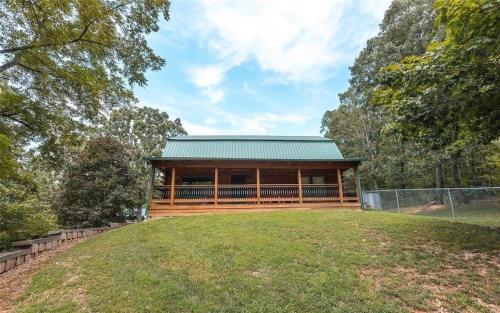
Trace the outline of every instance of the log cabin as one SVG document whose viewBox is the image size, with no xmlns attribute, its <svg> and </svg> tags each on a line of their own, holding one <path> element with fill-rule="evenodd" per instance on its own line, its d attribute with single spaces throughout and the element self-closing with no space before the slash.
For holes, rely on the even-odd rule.
<svg viewBox="0 0 500 313">
<path fill-rule="evenodd" d="M 330 208 L 360 208 L 360 192 L 358 170 L 361 160 L 344 158 L 333 140 L 317 136 L 193 136 L 184 135 L 168 138 L 162 157 L 145 157 L 152 167 L 151 186 L 147 216 L 151 218 L 168 216 L 223 212 L 234 212 L 279 209 Z"/>
</svg>

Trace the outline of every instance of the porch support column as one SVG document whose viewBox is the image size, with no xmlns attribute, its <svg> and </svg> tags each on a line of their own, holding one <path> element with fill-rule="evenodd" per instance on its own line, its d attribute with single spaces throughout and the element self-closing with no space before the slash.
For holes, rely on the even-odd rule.
<svg viewBox="0 0 500 313">
<path fill-rule="evenodd" d="M 261 203 L 261 199 L 260 182 L 260 168 L 257 168 L 256 171 L 256 182 L 257 200 L 257 204 L 259 204 Z"/>
<path fill-rule="evenodd" d="M 339 191 L 340 203 L 343 203 L 344 201 L 343 186 L 341 170 L 339 169 L 337 169 L 337 175 L 338 185 Z"/>
<path fill-rule="evenodd" d="M 302 186 L 301 173 L 300 167 L 297 171 L 298 186 L 299 198 L 299 203 L 302 204 L 303 202 Z"/>
<path fill-rule="evenodd" d="M 154 184 L 155 172 L 155 168 L 153 164 L 151 162 L 152 171 L 151 169 L 150 182 L 150 189 L 148 190 L 149 194 L 148 197 L 149 201 L 146 208 L 146 217 L 144 218 L 148 218 L 150 209 L 153 204 L 154 194 Z"/>
<path fill-rule="evenodd" d="M 175 201 L 175 179 L 176 177 L 175 168 L 172 168 L 171 173 L 171 182 L 170 199 L 170 205 L 173 206 Z"/>
<path fill-rule="evenodd" d="M 217 205 L 218 203 L 218 168 L 215 168 L 214 176 L 214 204 Z"/>
<path fill-rule="evenodd" d="M 360 197 L 361 191 L 359 189 L 359 184 L 358 171 L 358 167 L 357 165 L 353 168 L 354 174 L 355 190 L 355 194 L 358 201 L 358 202 L 360 201 Z"/>
</svg>

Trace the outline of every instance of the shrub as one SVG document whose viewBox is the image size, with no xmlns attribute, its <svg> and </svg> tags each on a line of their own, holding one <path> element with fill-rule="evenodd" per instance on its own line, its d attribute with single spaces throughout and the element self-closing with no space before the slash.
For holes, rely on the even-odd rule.
<svg viewBox="0 0 500 313">
<path fill-rule="evenodd" d="M 42 201 L 35 195 L 30 195 L 26 196 L 26 190 L 16 188 L 16 186 L 7 187 L 4 185 L 0 187 L 1 200 L 0 203 L 0 250 L 8 248 L 13 241 L 29 239 L 41 237 L 47 234 L 47 232 L 58 228 L 56 216 L 49 206 Z M 24 200 L 13 202 L 8 200 L 13 197 L 18 199 L 20 198 Z"/>
<path fill-rule="evenodd" d="M 60 222 L 64 225 L 75 227 L 92 227 L 105 225 L 111 222 L 121 222 L 125 220 L 128 211 L 138 208 L 141 204 L 139 176 L 133 165 L 132 148 L 109 136 L 105 136 L 89 140 L 81 151 L 74 154 L 70 160 L 63 177 L 58 203 L 58 214 Z"/>
</svg>

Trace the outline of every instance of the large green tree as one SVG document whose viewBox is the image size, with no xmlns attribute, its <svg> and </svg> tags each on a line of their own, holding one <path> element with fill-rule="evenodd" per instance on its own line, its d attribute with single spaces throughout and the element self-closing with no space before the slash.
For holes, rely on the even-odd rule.
<svg viewBox="0 0 500 313">
<path fill-rule="evenodd" d="M 380 85 L 373 98 L 374 103 L 381 105 L 394 117 L 391 126 L 406 137 L 424 143 L 432 149 L 448 149 L 452 154 L 462 151 L 467 143 L 475 143 L 486 144 L 500 136 L 500 2 L 496 0 L 465 0 L 461 1 L 437 0 L 435 6 L 437 13 L 437 26 L 445 30 L 446 35 L 443 40 L 429 45 L 425 53 L 421 55 L 405 57 L 401 62 L 392 64 L 384 68 L 379 76 Z"/>
<path fill-rule="evenodd" d="M 74 153 L 65 171 L 61 186 L 61 191 L 58 196 L 58 213 L 60 223 L 67 226 L 82 227 L 101 226 L 111 222 L 123 222 L 130 213 L 136 211 L 142 204 L 140 197 L 141 182 L 139 174 L 134 166 L 134 157 L 131 147 L 110 136 L 93 138 L 87 142 L 82 150 Z"/>
<path fill-rule="evenodd" d="M 441 34 L 433 28 L 434 19 L 433 0 L 395 0 L 386 12 L 378 35 L 368 41 L 366 46 L 357 57 L 354 64 L 350 69 L 351 73 L 350 85 L 347 91 L 339 95 L 341 105 L 335 110 L 325 112 L 322 122 L 322 130 L 325 135 L 337 141 L 342 150 L 347 156 L 368 158 L 361 167 L 361 173 L 366 187 L 376 188 L 381 187 L 406 187 L 416 182 L 411 175 L 416 172 L 415 167 L 422 164 L 408 164 L 407 160 L 421 149 L 408 142 L 403 142 L 396 136 L 384 131 L 384 127 L 392 117 L 384 114 L 380 108 L 371 106 L 370 100 L 377 83 L 376 79 L 380 69 L 409 55 L 416 55 L 424 53 L 426 45 Z"/>
<path fill-rule="evenodd" d="M 170 137 L 182 134 L 187 134 L 183 127 L 179 119 L 171 120 L 167 113 L 154 108 L 146 107 L 126 106 L 114 111 L 103 121 L 103 125 L 98 131 L 106 135 L 110 135 L 132 148 L 134 166 L 139 175 L 141 183 L 138 189 L 139 197 L 145 206 L 147 201 L 146 196 L 148 192 L 151 169 L 149 165 L 142 159 L 147 156 L 160 156 L 166 144 L 166 140 Z M 140 220 L 140 209 L 137 212 L 137 219 Z"/>
<path fill-rule="evenodd" d="M 6 0 L 0 2 L 0 110 L 0 132 L 11 138 L 11 143 L 21 147 L 30 142 L 30 147 L 37 147 L 49 158 L 61 157 L 81 130 L 84 124 L 98 116 L 103 110 L 134 101 L 130 86 L 147 84 L 144 74 L 147 70 L 158 70 L 166 62 L 148 47 L 146 35 L 157 30 L 160 18 L 168 19 L 169 0 L 87 0 L 83 1 L 63 0 Z"/>
<path fill-rule="evenodd" d="M 483 146 L 500 137 L 500 108 L 498 104 L 500 100 L 500 3 L 495 0 L 465 0 L 461 1 L 439 0 L 434 4 L 437 13 L 436 28 L 444 30 L 446 37 L 427 46 L 425 54 L 409 56 L 382 69 L 378 77 L 378 86 L 373 94 L 371 102 L 384 108 L 384 112 L 392 117 L 388 128 L 396 132 L 409 141 L 415 141 L 438 156 L 436 173 L 441 173 L 441 164 L 445 162 L 452 164 L 452 185 L 461 186 L 460 166 L 471 165 L 470 158 L 472 149 L 486 150 Z M 474 171 L 480 171 L 483 167 L 478 164 Z"/>
</svg>

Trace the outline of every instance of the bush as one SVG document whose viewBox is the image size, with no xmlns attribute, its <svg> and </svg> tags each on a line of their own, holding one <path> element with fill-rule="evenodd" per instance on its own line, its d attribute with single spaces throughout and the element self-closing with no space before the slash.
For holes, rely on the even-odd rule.
<svg viewBox="0 0 500 313">
<path fill-rule="evenodd" d="M 57 218 L 53 211 L 36 196 L 29 196 L 18 202 L 11 202 L 7 201 L 13 194 L 23 198 L 26 191 L 17 189 L 12 186 L 9 188 L 2 186 L 0 190 L 1 195 L 0 208 L 0 251 L 9 248 L 12 242 L 19 240 L 31 239 L 41 237 L 46 235 L 48 231 L 53 230 L 58 228 L 57 222 Z"/>
<path fill-rule="evenodd" d="M 129 211 L 140 207 L 142 200 L 139 194 L 141 188 L 139 176 L 133 165 L 132 149 L 109 136 L 89 140 L 81 151 L 74 154 L 65 171 L 58 200 L 58 214 L 60 222 L 64 225 L 74 227 L 89 227 L 102 226 L 114 222 L 123 222 Z"/>
</svg>

